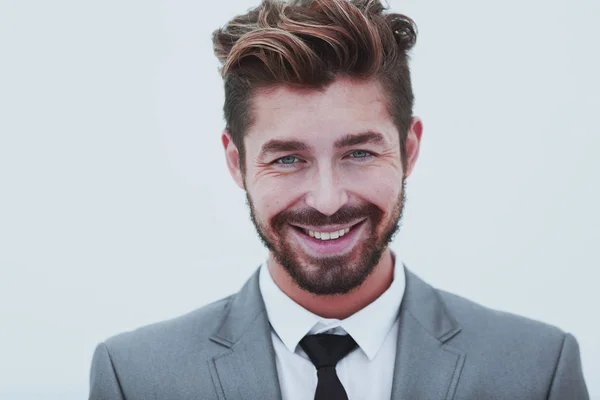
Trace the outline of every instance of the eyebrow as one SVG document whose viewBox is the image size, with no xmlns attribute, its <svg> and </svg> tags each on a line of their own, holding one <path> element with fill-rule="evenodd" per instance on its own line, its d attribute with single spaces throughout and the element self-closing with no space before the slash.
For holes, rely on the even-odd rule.
<svg viewBox="0 0 600 400">
<path fill-rule="evenodd" d="M 335 148 L 340 148 L 353 146 L 365 144 L 382 144 L 386 143 L 386 139 L 381 133 L 372 131 L 367 131 L 367 132 L 355 134 L 349 134 L 337 140 L 334 144 Z"/>
<path fill-rule="evenodd" d="M 259 156 L 261 158 L 265 158 L 272 154 L 287 152 L 295 152 L 308 151 L 313 148 L 300 140 L 291 140 L 271 139 L 262 146 Z M 373 144 L 382 144 L 386 143 L 386 139 L 380 132 L 368 131 L 362 133 L 352 134 L 348 134 L 334 142 L 334 147 L 338 149 L 342 148 L 370 143 Z"/>
<path fill-rule="evenodd" d="M 297 140 L 289 140 L 271 139 L 264 144 L 261 149 L 259 157 L 264 158 L 271 154 L 275 153 L 290 152 L 296 152 L 310 150 L 310 146 L 301 141 Z"/>
</svg>

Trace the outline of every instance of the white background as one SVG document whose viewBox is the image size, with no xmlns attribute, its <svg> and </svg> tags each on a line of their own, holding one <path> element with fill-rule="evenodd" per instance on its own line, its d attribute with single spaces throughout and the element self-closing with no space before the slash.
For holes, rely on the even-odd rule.
<svg viewBox="0 0 600 400">
<path fill-rule="evenodd" d="M 42 1 L 0 0 L 0 399 L 86 399 L 90 363 L 95 344 L 114 334 L 182 314 L 235 291 L 267 256 L 252 228 L 242 193 L 228 176 L 220 143 L 222 87 L 212 50 L 211 32 L 234 15 L 256 4 L 258 0 L 233 1 L 167 0 Z M 600 311 L 598 231 L 600 227 L 599 97 L 600 89 L 600 3 L 596 0 L 547 1 L 394 0 L 391 7 L 416 19 L 420 32 L 412 63 L 417 114 L 423 117 L 425 129 L 420 161 L 409 182 L 405 224 L 393 247 L 411 269 L 432 284 L 489 306 L 541 320 L 573 333 L 580 343 L 584 370 L 592 399 L 600 399 Z"/>
</svg>

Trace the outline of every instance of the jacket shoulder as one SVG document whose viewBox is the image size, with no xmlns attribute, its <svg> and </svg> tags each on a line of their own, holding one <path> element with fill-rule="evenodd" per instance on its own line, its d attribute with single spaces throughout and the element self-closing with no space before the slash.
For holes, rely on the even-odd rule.
<svg viewBox="0 0 600 400">
<path fill-rule="evenodd" d="M 513 338 L 518 339 L 535 338 L 537 341 L 561 343 L 564 338 L 565 333 L 557 327 L 539 321 L 514 314 L 489 308 L 475 302 L 451 293 L 435 289 L 450 315 L 454 317 L 465 334 L 471 334 L 480 336 L 491 335 L 501 338 Z"/>
<path fill-rule="evenodd" d="M 153 354 L 159 357 L 166 356 L 159 353 L 164 352 L 171 356 L 179 352 L 185 352 L 192 348 L 196 348 L 208 339 L 218 326 L 227 310 L 230 301 L 233 296 L 229 296 L 183 315 L 167 320 L 155 323 L 113 336 L 104 342 L 111 353 L 125 353 L 131 356 L 137 354 Z"/>
<path fill-rule="evenodd" d="M 132 399 L 168 398 L 184 396 L 179 391 L 188 390 L 195 393 L 199 398 L 212 399 L 217 397 L 213 384 L 208 361 L 218 352 L 221 346 L 212 343 L 209 338 L 222 322 L 232 297 L 230 296 L 173 319 L 145 326 L 110 338 L 98 346 L 92 363 L 90 399 L 121 398 L 114 394 L 119 392 L 123 398 Z"/>
<path fill-rule="evenodd" d="M 581 369 L 581 364 L 577 341 L 573 336 L 552 325 L 506 312 L 491 309 L 456 295 L 436 290 L 441 302 L 460 328 L 460 332 L 448 341 L 448 345 L 462 351 L 466 354 L 458 390 L 470 394 L 464 398 L 567 398 L 588 399 L 587 392 Z"/>
</svg>

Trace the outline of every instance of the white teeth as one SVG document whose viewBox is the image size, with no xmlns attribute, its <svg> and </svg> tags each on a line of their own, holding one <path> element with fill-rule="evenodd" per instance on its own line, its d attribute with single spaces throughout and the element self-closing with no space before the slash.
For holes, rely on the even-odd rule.
<svg viewBox="0 0 600 400">
<path fill-rule="evenodd" d="M 324 241 L 329 240 L 334 240 L 345 235 L 346 234 L 350 231 L 350 228 L 346 228 L 333 232 L 320 232 L 316 231 L 306 230 L 305 231 L 308 235 L 317 239 L 324 240 Z"/>
</svg>

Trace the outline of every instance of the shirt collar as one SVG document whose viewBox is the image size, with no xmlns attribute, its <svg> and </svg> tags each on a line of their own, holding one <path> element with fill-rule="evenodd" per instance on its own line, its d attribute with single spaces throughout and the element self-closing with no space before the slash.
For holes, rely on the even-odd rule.
<svg viewBox="0 0 600 400">
<path fill-rule="evenodd" d="M 259 278 L 260 288 L 270 323 L 273 329 L 290 352 L 295 352 L 300 340 L 307 334 L 315 334 L 332 331 L 339 334 L 349 333 L 371 361 L 374 358 L 383 344 L 397 318 L 405 289 L 405 274 L 401 263 L 396 262 L 393 281 L 389 288 L 376 300 L 358 312 L 343 320 L 322 318 L 299 305 L 286 295 L 274 282 L 265 262 L 261 267 Z"/>
</svg>

